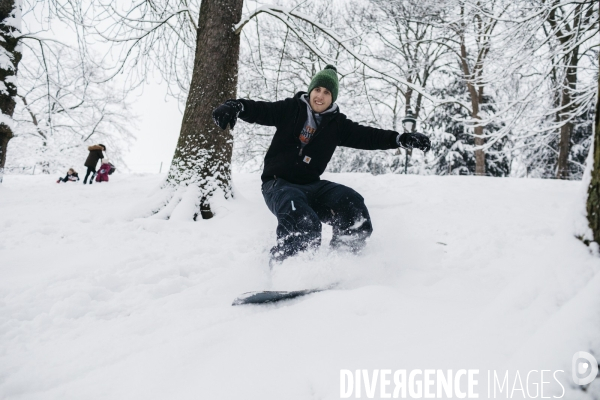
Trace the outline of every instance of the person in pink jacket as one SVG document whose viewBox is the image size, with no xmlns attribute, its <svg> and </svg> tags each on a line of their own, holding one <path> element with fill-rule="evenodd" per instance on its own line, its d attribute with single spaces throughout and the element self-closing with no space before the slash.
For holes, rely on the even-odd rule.
<svg viewBox="0 0 600 400">
<path fill-rule="evenodd" d="M 97 173 L 95 181 L 98 182 L 108 182 L 109 180 L 109 172 L 111 168 L 111 166 L 108 159 L 104 158 L 106 159 L 102 159 L 101 165 L 100 168 Z"/>
</svg>

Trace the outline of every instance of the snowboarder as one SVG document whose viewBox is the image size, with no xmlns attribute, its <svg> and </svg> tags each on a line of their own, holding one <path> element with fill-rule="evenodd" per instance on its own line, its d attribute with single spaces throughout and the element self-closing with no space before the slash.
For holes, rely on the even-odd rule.
<svg viewBox="0 0 600 400">
<path fill-rule="evenodd" d="M 96 182 L 108 182 L 109 180 L 109 174 L 111 167 L 110 161 L 106 158 L 102 160 L 100 168 L 98 171 L 96 178 Z"/>
<path fill-rule="evenodd" d="M 403 133 L 363 126 L 348 119 L 340 110 L 336 102 L 339 86 L 336 67 L 328 65 L 312 78 L 307 92 L 299 92 L 292 98 L 274 102 L 255 101 L 246 99 L 228 100 L 213 111 L 213 119 L 220 128 L 234 127 L 238 117 L 247 122 L 277 127 L 264 161 L 264 169 L 261 177 L 263 197 L 269 209 L 278 218 L 277 243 L 270 251 L 272 265 L 300 252 L 320 245 L 322 223 L 332 224 L 333 232 L 330 247 L 336 249 L 346 249 L 355 253 L 360 252 L 373 229 L 370 217 L 362 196 L 347 186 L 320 179 L 337 146 L 371 150 L 381 150 L 397 148 L 417 148 L 427 152 L 431 145 L 427 136 L 414 132 Z"/>
<path fill-rule="evenodd" d="M 84 178 L 83 184 L 87 183 L 88 176 L 91 174 L 90 181 L 89 179 L 89 184 L 92 184 L 96 173 L 96 168 L 99 160 L 103 159 L 104 155 L 101 151 L 106 151 L 106 147 L 102 144 L 97 144 L 88 147 L 89 154 L 84 165 L 87 167 L 87 172 Z"/>
<path fill-rule="evenodd" d="M 79 180 L 78 173 L 72 168 L 70 168 L 67 173 L 67 175 L 63 178 L 59 178 L 57 181 L 57 183 L 64 182 L 75 182 Z"/>
</svg>

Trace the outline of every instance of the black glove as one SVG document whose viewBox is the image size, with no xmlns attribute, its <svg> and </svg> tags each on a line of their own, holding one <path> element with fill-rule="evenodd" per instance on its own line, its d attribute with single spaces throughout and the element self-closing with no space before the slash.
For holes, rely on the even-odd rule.
<svg viewBox="0 0 600 400">
<path fill-rule="evenodd" d="M 431 148 L 431 144 L 429 138 L 423 134 L 415 132 L 406 132 L 397 137 L 397 142 L 400 147 L 409 148 L 407 149 L 417 148 L 425 152 L 429 151 Z"/>
<path fill-rule="evenodd" d="M 214 122 L 222 129 L 226 129 L 226 128 L 229 123 L 230 128 L 233 129 L 236 123 L 239 112 L 243 110 L 243 106 L 241 102 L 237 100 L 230 99 L 215 109 L 212 114 Z"/>
</svg>

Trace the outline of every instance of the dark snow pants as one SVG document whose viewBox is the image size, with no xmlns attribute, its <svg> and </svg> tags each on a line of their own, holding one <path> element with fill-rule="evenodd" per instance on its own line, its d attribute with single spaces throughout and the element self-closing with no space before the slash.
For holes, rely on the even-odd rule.
<svg viewBox="0 0 600 400">
<path fill-rule="evenodd" d="M 88 167 L 87 168 L 87 172 L 84 179 L 84 182 L 85 184 L 91 172 L 91 175 L 92 173 L 89 183 L 92 184 L 96 173 L 96 171 L 94 168 Z"/>
<path fill-rule="evenodd" d="M 280 178 L 263 183 L 262 188 L 263 197 L 269 209 L 278 218 L 277 235 L 277 245 L 271 249 L 271 256 L 278 260 L 282 260 L 299 252 L 310 248 L 319 246 L 321 242 L 322 223 L 330 224 L 333 228 L 333 236 L 329 246 L 333 248 L 344 248 L 353 252 L 358 252 L 364 247 L 366 239 L 372 234 L 372 226 L 369 214 L 362 196 L 352 189 L 343 185 L 324 180 L 319 181 L 308 184 L 293 184 Z"/>
</svg>

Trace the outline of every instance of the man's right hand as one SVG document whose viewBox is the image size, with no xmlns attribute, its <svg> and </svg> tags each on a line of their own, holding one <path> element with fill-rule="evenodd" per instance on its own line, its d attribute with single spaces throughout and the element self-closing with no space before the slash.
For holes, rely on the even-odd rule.
<svg viewBox="0 0 600 400">
<path fill-rule="evenodd" d="M 237 100 L 228 100 L 213 111 L 213 119 L 216 124 L 222 129 L 226 129 L 228 124 L 232 130 L 236 123 L 239 112 L 243 110 L 243 106 L 241 102 Z"/>
</svg>

